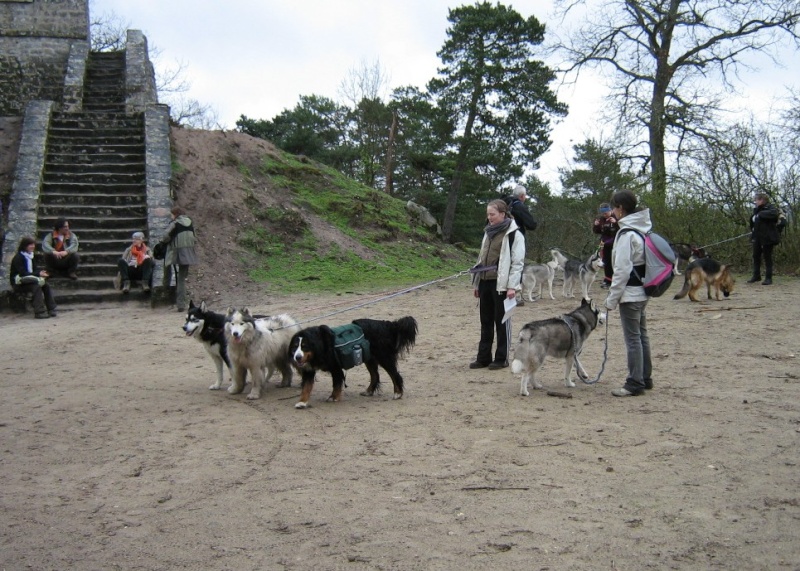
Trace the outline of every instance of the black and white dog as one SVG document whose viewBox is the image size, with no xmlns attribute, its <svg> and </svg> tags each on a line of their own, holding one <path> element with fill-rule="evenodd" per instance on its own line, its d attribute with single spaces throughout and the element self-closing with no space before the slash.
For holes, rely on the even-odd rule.
<svg viewBox="0 0 800 571">
<path fill-rule="evenodd" d="M 198 307 L 190 300 L 183 329 L 187 337 L 194 337 L 202 344 L 214 362 L 217 373 L 217 381 L 208 388 L 212 390 L 220 390 L 223 380 L 225 366 L 232 375 L 231 363 L 228 356 L 227 343 L 224 332 L 225 320 L 225 315 L 213 312 L 208 309 L 205 301 L 201 301 Z"/>
<path fill-rule="evenodd" d="M 418 328 L 416 320 L 411 315 L 394 321 L 367 319 L 358 319 L 351 322 L 363 330 L 363 337 L 368 341 L 370 356 L 363 361 L 370 374 L 370 383 L 362 396 L 372 396 L 379 387 L 380 379 L 378 368 L 380 366 L 389 374 L 394 386 L 394 399 L 402 398 L 404 389 L 403 378 L 397 368 L 397 362 L 400 355 L 409 351 L 415 345 Z M 294 407 L 299 409 L 306 408 L 314 385 L 317 369 L 332 373 L 333 390 L 327 401 L 332 402 L 340 401 L 345 381 L 345 373 L 336 354 L 335 338 L 333 330 L 327 325 L 308 327 L 295 333 L 289 344 L 288 355 L 292 364 L 302 375 L 301 397 Z"/>
</svg>

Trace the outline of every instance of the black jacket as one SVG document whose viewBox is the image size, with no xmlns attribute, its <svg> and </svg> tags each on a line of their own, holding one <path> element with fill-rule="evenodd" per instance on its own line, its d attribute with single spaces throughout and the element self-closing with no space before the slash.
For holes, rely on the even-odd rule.
<svg viewBox="0 0 800 571">
<path fill-rule="evenodd" d="M 27 262 L 23 255 L 18 251 L 14 257 L 13 257 L 11 262 L 9 279 L 12 286 L 16 285 L 15 280 L 16 276 L 19 275 L 23 277 L 32 275 L 38 277 L 41 270 L 36 265 L 35 258 L 32 265 L 33 267 L 33 272 L 28 272 L 27 267 Z"/>
<path fill-rule="evenodd" d="M 780 235 L 777 226 L 780 213 L 778 209 L 770 203 L 763 204 L 765 205 L 754 207 L 750 222 L 751 236 L 751 241 L 759 244 L 763 246 L 779 244 L 780 240 Z"/>
<path fill-rule="evenodd" d="M 525 235 L 526 230 L 535 230 L 537 223 L 525 205 L 518 199 L 512 196 L 506 196 L 503 199 L 509 207 L 512 215 L 517 225 L 520 232 Z"/>
</svg>

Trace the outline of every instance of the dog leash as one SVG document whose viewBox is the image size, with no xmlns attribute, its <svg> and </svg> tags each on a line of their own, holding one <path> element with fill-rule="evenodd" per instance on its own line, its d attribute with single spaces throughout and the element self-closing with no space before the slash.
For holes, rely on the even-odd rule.
<svg viewBox="0 0 800 571">
<path fill-rule="evenodd" d="M 359 304 L 298 322 L 294 325 L 301 325 L 357 309 L 409 293 L 428 286 L 460 277 L 469 274 L 472 270 L 464 270 L 452 275 L 437 279 L 386 295 L 383 295 L 375 299 Z M 295 327 L 293 326 L 284 326 L 273 330 L 277 330 L 289 327 Z"/>
<path fill-rule="evenodd" d="M 752 233 L 748 232 L 737 236 L 721 241 L 704 246 L 703 245 L 700 249 L 704 249 L 721 244 L 736 240 L 742 237 L 748 236 Z"/>
<path fill-rule="evenodd" d="M 602 362 L 600 370 L 594 379 L 580 379 L 585 384 L 592 385 L 598 383 L 601 379 L 607 361 L 608 345 L 608 312 L 606 312 L 605 325 L 606 325 L 605 338 L 605 343 Z M 582 344 L 579 348 L 576 341 L 577 337 L 575 332 L 566 315 L 562 315 L 561 318 L 567 326 L 570 332 L 572 345 L 576 347 L 576 350 L 574 356 L 576 371 L 577 372 L 579 364 L 578 358 L 582 349 Z"/>
</svg>

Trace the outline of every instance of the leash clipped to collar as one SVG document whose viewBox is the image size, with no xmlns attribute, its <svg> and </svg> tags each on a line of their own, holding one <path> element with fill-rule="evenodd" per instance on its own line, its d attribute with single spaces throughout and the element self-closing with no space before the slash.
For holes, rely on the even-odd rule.
<svg viewBox="0 0 800 571">
<path fill-rule="evenodd" d="M 598 383 L 601 379 L 607 361 L 608 345 L 608 315 L 606 312 L 605 324 L 606 328 L 605 333 L 605 343 L 602 362 L 600 370 L 594 379 L 580 379 L 584 384 L 591 385 Z M 567 315 L 562 315 L 561 318 L 567 326 L 570 332 L 572 346 L 576 348 L 574 355 L 576 371 L 577 372 L 579 364 L 578 358 L 582 349 L 582 345 L 578 346 L 576 333 L 570 321 L 574 321 Z"/>
</svg>

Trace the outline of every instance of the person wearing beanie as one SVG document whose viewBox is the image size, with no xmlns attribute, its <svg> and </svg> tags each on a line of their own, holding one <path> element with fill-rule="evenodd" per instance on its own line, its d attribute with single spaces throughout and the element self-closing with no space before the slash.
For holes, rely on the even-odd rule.
<svg viewBox="0 0 800 571">
<path fill-rule="evenodd" d="M 145 242 L 145 236 L 143 232 L 138 231 L 133 233 L 131 245 L 125 250 L 122 256 L 118 261 L 118 279 L 121 284 L 123 294 L 128 294 L 130 290 L 132 280 L 140 280 L 143 292 L 149 292 L 151 288 L 151 283 L 153 268 L 153 256 L 152 252 Z"/>
</svg>

